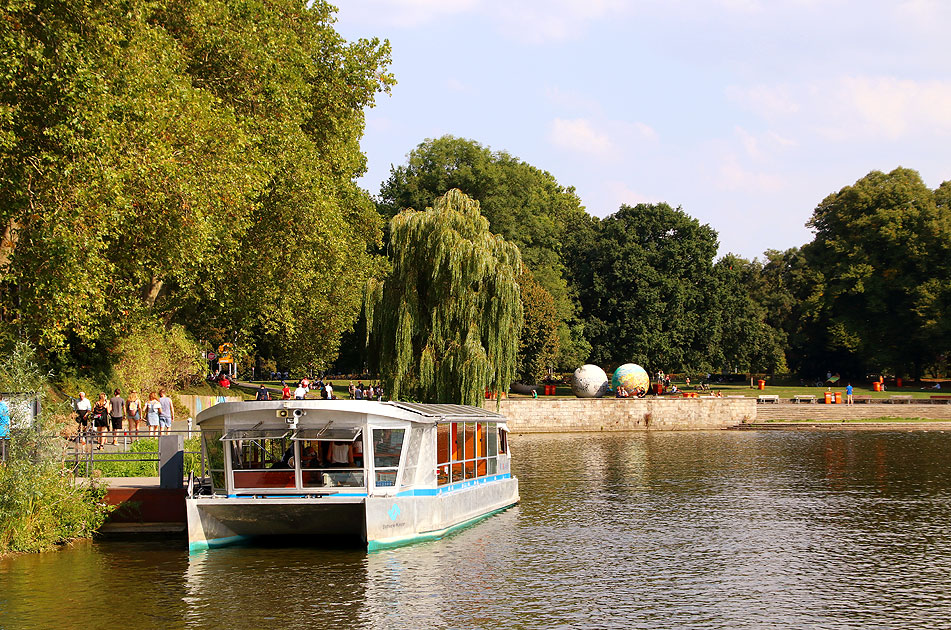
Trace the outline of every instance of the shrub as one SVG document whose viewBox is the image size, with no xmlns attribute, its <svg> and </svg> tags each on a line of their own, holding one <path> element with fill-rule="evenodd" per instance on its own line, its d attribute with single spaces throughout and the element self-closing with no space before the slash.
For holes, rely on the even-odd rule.
<svg viewBox="0 0 951 630">
<path fill-rule="evenodd" d="M 77 538 L 90 536 L 101 525 L 110 509 L 103 501 L 105 490 L 94 483 L 76 484 L 63 465 L 64 444 L 57 435 L 62 428 L 50 412 L 34 419 L 25 405 L 11 405 L 11 429 L 6 462 L 0 463 L 0 553 L 15 551 L 41 551 Z M 46 378 L 37 368 L 32 350 L 24 344 L 18 344 L 0 365 L 0 390 L 28 393 L 42 401 L 45 397 Z"/>
<path fill-rule="evenodd" d="M 164 388 L 169 390 L 184 387 L 200 379 L 205 368 L 200 359 L 200 347 L 180 325 L 167 330 L 156 327 L 146 327 L 120 340 L 116 347 L 117 354 L 113 369 L 114 376 L 123 392 L 138 388 L 142 400 L 147 400 L 148 393 Z"/>
</svg>

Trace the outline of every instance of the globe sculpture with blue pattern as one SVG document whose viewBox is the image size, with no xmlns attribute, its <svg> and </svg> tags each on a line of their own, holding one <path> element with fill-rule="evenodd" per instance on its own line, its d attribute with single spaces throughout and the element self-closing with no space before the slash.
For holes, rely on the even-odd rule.
<svg viewBox="0 0 951 630">
<path fill-rule="evenodd" d="M 616 390 L 619 386 L 623 387 L 629 393 L 633 394 L 636 388 L 640 388 L 646 392 L 650 386 L 650 379 L 645 369 L 639 365 L 630 363 L 619 366 L 614 372 L 611 381 L 611 387 Z"/>
<path fill-rule="evenodd" d="M 575 395 L 580 398 L 600 398 L 606 393 L 609 387 L 609 382 L 606 374 L 603 369 L 597 366 L 588 364 L 583 366 L 575 371 L 572 378 L 571 385 L 572 390 Z"/>
</svg>

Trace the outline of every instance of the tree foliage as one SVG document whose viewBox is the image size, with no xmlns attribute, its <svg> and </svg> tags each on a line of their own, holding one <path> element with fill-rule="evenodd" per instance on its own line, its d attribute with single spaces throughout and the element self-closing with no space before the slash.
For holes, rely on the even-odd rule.
<svg viewBox="0 0 951 630">
<path fill-rule="evenodd" d="M 517 378 L 525 383 L 539 383 L 546 377 L 548 368 L 556 365 L 559 347 L 559 322 L 557 308 L 551 295 L 531 275 L 526 269 L 518 278 L 524 319 L 519 342 Z"/>
<path fill-rule="evenodd" d="M 0 225 L 5 230 L 0 252 L 2 318 L 8 327 L 48 350 L 74 351 L 77 347 L 102 345 L 131 333 L 142 319 L 182 324 L 193 336 L 215 342 L 270 343 L 297 364 L 332 359 L 341 332 L 353 324 L 365 280 L 379 268 L 380 220 L 368 195 L 353 183 L 366 167 L 359 148 L 364 110 L 390 83 L 388 45 L 372 39 L 346 43 L 333 29 L 333 8 L 325 2 L 230 0 L 216 2 L 173 0 L 10 2 L 2 5 L 0 74 Z"/>
<path fill-rule="evenodd" d="M 803 249 L 809 263 L 821 276 L 822 293 L 818 300 L 821 309 L 824 339 L 830 360 L 885 367 L 919 376 L 924 365 L 949 348 L 946 307 L 948 303 L 949 261 L 951 257 L 951 211 L 943 202 L 945 191 L 941 189 L 935 193 L 928 189 L 917 172 L 902 167 L 887 173 L 873 171 L 852 185 L 826 197 L 816 208 L 808 225 L 815 230 L 815 239 Z"/>
<path fill-rule="evenodd" d="M 553 298 L 559 321 L 559 365 L 574 370 L 587 356 L 587 344 L 580 335 L 578 303 L 567 283 L 567 266 L 574 263 L 565 256 L 564 243 L 577 224 L 585 222 L 589 218 L 573 188 L 561 186 L 553 176 L 503 151 L 494 152 L 475 141 L 448 136 L 420 143 L 408 156 L 406 164 L 392 168 L 390 178 L 382 184 L 378 208 L 385 217 L 392 217 L 404 208 L 425 208 L 448 189 L 457 188 L 480 203 L 481 212 L 489 222 L 491 231 L 518 245 L 525 264 L 535 279 Z"/>
<path fill-rule="evenodd" d="M 516 372 L 516 354 L 523 317 L 518 280 L 522 264 L 517 246 L 490 232 L 488 221 L 479 213 L 479 203 L 454 188 L 424 211 L 403 210 L 390 221 L 389 253 L 393 270 L 383 283 L 377 284 L 368 300 L 368 319 L 379 358 L 384 385 L 391 397 L 443 403 L 481 404 L 484 390 L 506 391 Z"/>
<path fill-rule="evenodd" d="M 667 370 L 699 369 L 709 367 L 715 356 L 720 330 L 720 318 L 713 302 L 713 261 L 717 248 L 716 232 L 681 211 L 663 203 L 651 205 L 622 206 L 618 212 L 597 223 L 589 237 L 583 263 L 574 268 L 573 279 L 577 284 L 595 362 L 610 366 L 633 361 L 642 365 Z"/>
</svg>

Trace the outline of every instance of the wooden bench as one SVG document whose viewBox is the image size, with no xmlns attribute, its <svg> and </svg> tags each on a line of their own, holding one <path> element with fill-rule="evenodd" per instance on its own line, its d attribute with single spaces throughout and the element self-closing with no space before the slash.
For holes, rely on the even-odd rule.
<svg viewBox="0 0 951 630">
<path fill-rule="evenodd" d="M 932 395 L 929 397 L 932 404 L 951 404 L 951 395 Z"/>
<path fill-rule="evenodd" d="M 758 403 L 765 403 L 770 402 L 775 403 L 779 403 L 779 395 L 759 395 L 757 399 Z"/>
<path fill-rule="evenodd" d="M 853 403 L 871 403 L 872 399 L 872 396 L 866 395 L 853 395 Z"/>
<path fill-rule="evenodd" d="M 891 395 L 889 401 L 893 404 L 902 403 L 907 404 L 911 404 L 913 396 L 909 395 Z"/>
<path fill-rule="evenodd" d="M 816 403 L 816 395 L 795 395 L 792 400 L 793 402 L 798 404 L 804 402 L 808 402 L 814 404 Z"/>
</svg>

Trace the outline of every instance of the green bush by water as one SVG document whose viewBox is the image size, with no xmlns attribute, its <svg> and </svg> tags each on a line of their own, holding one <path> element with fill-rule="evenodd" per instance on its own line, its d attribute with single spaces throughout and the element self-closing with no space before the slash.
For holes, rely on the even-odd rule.
<svg viewBox="0 0 951 630">
<path fill-rule="evenodd" d="M 43 551 L 77 538 L 88 537 L 101 526 L 111 507 L 104 503 L 105 489 L 93 484 L 76 483 L 64 467 L 62 440 L 57 436 L 61 428 L 49 412 L 34 420 L 26 415 L 23 405 L 11 405 L 11 429 L 6 462 L 0 463 L 0 553 Z M 20 343 L 0 364 L 0 390 L 8 392 L 29 392 L 43 402 L 46 390 L 46 378 L 37 368 L 31 349 Z"/>
</svg>

